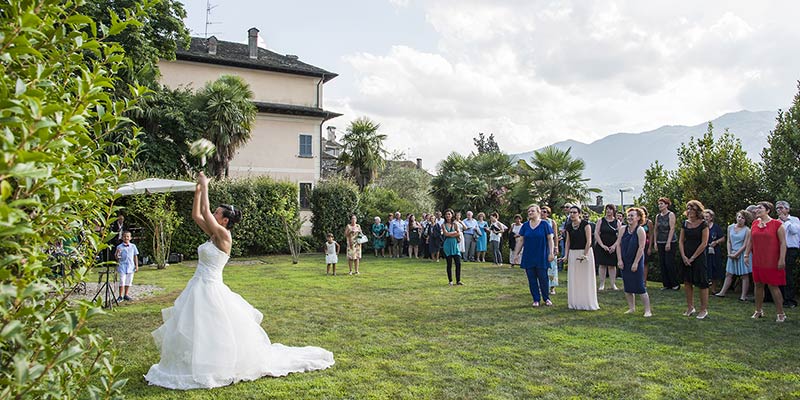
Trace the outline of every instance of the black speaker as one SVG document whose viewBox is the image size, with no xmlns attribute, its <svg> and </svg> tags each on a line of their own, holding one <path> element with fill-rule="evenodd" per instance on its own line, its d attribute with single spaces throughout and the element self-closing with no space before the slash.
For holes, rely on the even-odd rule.
<svg viewBox="0 0 800 400">
<path fill-rule="evenodd" d="M 183 254 L 179 253 L 170 253 L 167 262 L 171 264 L 180 263 L 183 261 Z"/>
</svg>

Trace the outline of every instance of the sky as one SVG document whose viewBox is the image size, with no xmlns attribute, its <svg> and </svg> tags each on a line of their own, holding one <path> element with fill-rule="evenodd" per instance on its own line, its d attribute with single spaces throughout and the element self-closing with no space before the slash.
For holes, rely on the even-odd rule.
<svg viewBox="0 0 800 400">
<path fill-rule="evenodd" d="M 350 0 L 328 1 L 219 0 L 211 2 L 210 25 L 206 25 L 206 0 L 183 0 L 188 16 L 185 22 L 193 36 L 215 35 L 220 40 L 247 42 L 247 29 L 257 27 L 267 49 L 284 54 L 296 54 L 300 60 L 340 75 L 324 85 L 324 109 L 344 115 L 327 122 L 343 134 L 350 121 L 363 115 L 381 124 L 380 132 L 387 134 L 386 149 L 405 153 L 408 159 L 422 158 L 425 169 L 431 170 L 453 150 L 465 155 L 476 150 L 472 140 L 479 132 L 492 133 L 504 153 L 522 153 L 569 138 L 588 143 L 613 133 L 646 131 L 665 125 L 696 125 L 730 112 L 788 109 L 800 79 L 800 22 L 800 0 L 760 2 L 735 0 L 684 1 L 502 0 Z"/>
</svg>

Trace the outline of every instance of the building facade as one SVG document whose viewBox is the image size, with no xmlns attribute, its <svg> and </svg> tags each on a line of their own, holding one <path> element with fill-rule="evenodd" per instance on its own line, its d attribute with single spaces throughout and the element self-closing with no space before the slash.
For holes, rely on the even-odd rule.
<svg viewBox="0 0 800 400">
<path fill-rule="evenodd" d="M 341 115 L 323 109 L 323 85 L 338 75 L 301 61 L 296 56 L 279 54 L 257 46 L 258 30 L 252 27 L 248 32 L 248 44 L 220 41 L 213 36 L 207 39 L 192 37 L 190 47 L 176 51 L 176 61 L 162 60 L 159 65 L 161 76 L 161 83 L 170 88 L 188 87 L 196 90 L 224 75 L 237 75 L 247 82 L 254 94 L 254 103 L 259 110 L 251 132 L 251 140 L 239 149 L 230 163 L 229 173 L 231 177 L 241 177 L 267 175 L 277 180 L 289 181 L 298 185 L 300 195 L 298 201 L 301 207 L 301 218 L 310 218 L 308 199 L 311 190 L 321 177 L 323 165 L 323 122 Z M 305 223 L 303 233 L 310 233 L 310 223 Z"/>
</svg>

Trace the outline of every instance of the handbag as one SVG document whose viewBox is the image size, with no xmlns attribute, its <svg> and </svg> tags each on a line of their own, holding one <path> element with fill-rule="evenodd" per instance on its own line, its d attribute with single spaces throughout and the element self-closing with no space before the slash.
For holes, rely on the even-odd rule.
<svg viewBox="0 0 800 400">
<path fill-rule="evenodd" d="M 369 238 L 365 235 L 363 233 L 359 233 L 356 240 L 359 244 L 363 244 L 369 241 Z"/>
</svg>

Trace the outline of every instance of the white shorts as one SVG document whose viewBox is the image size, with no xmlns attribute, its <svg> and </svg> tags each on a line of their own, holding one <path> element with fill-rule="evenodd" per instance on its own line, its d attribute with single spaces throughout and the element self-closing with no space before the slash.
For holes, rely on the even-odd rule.
<svg viewBox="0 0 800 400">
<path fill-rule="evenodd" d="M 122 273 L 118 273 L 120 280 L 120 286 L 131 286 L 134 274 L 135 273 L 130 273 L 126 274 Z"/>
<path fill-rule="evenodd" d="M 338 263 L 338 255 L 336 254 L 326 254 L 326 264 L 334 264 Z"/>
</svg>

